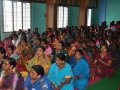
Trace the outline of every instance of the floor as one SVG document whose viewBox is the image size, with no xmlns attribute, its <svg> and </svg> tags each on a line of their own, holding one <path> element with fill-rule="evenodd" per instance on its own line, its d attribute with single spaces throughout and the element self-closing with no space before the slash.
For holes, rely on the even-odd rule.
<svg viewBox="0 0 120 90">
<path fill-rule="evenodd" d="M 105 78 L 100 80 L 94 84 L 90 85 L 87 89 L 88 90 L 118 90 L 118 87 L 120 87 L 120 69 L 116 71 L 116 75 L 114 77 L 110 78 Z"/>
</svg>

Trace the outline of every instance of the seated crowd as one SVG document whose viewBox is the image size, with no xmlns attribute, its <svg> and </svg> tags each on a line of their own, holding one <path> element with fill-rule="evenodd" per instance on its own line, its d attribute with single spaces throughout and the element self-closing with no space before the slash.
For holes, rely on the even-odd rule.
<svg viewBox="0 0 120 90">
<path fill-rule="evenodd" d="M 120 22 L 119 20 L 116 24 L 113 20 L 108 27 L 104 21 L 101 26 L 95 25 L 89 27 L 87 26 L 75 27 L 71 27 L 61 28 L 57 30 L 53 30 L 49 28 L 44 32 L 41 34 L 39 33 L 37 28 L 32 32 L 29 28 L 27 33 L 21 30 L 19 30 L 18 34 L 16 31 L 12 32 L 11 36 L 6 38 L 2 41 L 0 41 L 0 90 L 85 90 L 88 86 L 91 79 L 95 79 L 97 77 L 103 78 L 108 77 L 113 77 L 115 73 L 115 71 L 119 66 L 120 60 L 119 62 L 120 56 Z"/>
</svg>

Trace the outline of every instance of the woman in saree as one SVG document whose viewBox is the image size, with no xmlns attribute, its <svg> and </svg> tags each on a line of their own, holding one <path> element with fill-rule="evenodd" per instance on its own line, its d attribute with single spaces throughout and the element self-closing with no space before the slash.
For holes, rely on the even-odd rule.
<svg viewBox="0 0 120 90">
<path fill-rule="evenodd" d="M 33 56 L 33 52 L 31 48 L 27 45 L 27 40 L 26 39 L 22 39 L 20 42 L 20 43 L 15 51 L 19 56 L 19 60 L 17 62 L 17 70 L 21 72 L 23 71 L 27 71 L 25 65 L 27 64 L 25 63 L 29 63 L 28 62 Z"/>
<path fill-rule="evenodd" d="M 2 66 L 3 70 L 0 76 L 0 90 L 24 90 L 24 82 L 23 77 L 20 77 L 15 71 L 14 73 L 14 69 L 16 66 L 16 60 L 12 58 L 5 58 L 5 59 Z"/>
<path fill-rule="evenodd" d="M 87 61 L 83 56 L 83 51 L 81 49 L 77 49 L 79 50 L 76 50 L 75 54 L 75 58 L 74 58 L 76 62 L 74 63 L 72 67 L 73 67 L 74 82 L 74 86 L 76 90 L 85 90 L 88 84 L 90 76 L 90 69 L 89 65 Z"/>
<path fill-rule="evenodd" d="M 13 45 L 10 45 L 7 47 L 6 54 L 7 57 L 12 57 L 14 52 L 15 48 Z"/>
<path fill-rule="evenodd" d="M 59 53 L 58 55 L 57 53 L 56 59 L 56 63 L 53 64 L 50 69 L 48 75 L 48 77 L 52 84 L 53 84 L 54 90 L 74 90 L 73 83 L 73 79 L 72 81 L 73 75 L 72 70 L 69 64 L 66 63 L 66 58 L 65 54 L 61 53 Z"/>
<path fill-rule="evenodd" d="M 6 38 L 3 40 L 4 44 L 4 49 L 7 50 L 8 46 L 13 45 L 15 47 L 13 44 L 11 39 L 10 38 Z"/>
<path fill-rule="evenodd" d="M 94 62 L 97 68 L 96 69 L 96 74 L 101 77 L 106 77 L 113 76 L 114 75 L 114 71 L 112 67 L 111 68 L 112 60 L 111 56 L 108 51 L 108 47 L 107 44 L 103 44 L 103 46 L 102 44 L 100 48 L 100 52 L 97 56 L 96 54 L 95 62 Z"/>
<path fill-rule="evenodd" d="M 70 47 L 68 50 L 68 54 L 66 62 L 71 65 L 75 62 L 74 58 L 75 52 L 77 48 L 76 49 L 75 45 L 71 46 Z"/>
<path fill-rule="evenodd" d="M 27 70 L 30 71 L 31 67 L 34 65 L 40 65 L 44 68 L 45 74 L 47 74 L 51 65 L 50 59 L 44 54 L 45 50 L 46 49 L 42 46 L 39 46 L 35 55 L 28 63 L 26 66 Z"/>
<path fill-rule="evenodd" d="M 58 43 L 56 43 L 56 45 L 52 52 L 52 63 L 55 63 L 56 57 L 57 54 L 62 53 L 63 53 L 67 56 L 68 53 L 67 50 L 64 49 L 64 43 L 60 42 Z"/>
<path fill-rule="evenodd" d="M 23 90 L 53 90 L 52 85 L 46 76 L 45 76 L 43 67 L 39 65 L 36 65 L 32 66 L 32 67 L 30 71 L 30 74 L 28 75 L 24 83 L 24 85 L 25 89 Z"/>
</svg>

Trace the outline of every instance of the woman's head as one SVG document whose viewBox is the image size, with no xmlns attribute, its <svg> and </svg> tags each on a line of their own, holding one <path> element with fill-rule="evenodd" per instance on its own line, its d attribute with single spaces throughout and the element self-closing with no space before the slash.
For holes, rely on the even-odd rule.
<svg viewBox="0 0 120 90">
<path fill-rule="evenodd" d="M 100 52 L 102 53 L 106 53 L 108 51 L 108 47 L 107 44 L 102 44 L 100 48 Z"/>
<path fill-rule="evenodd" d="M 41 41 L 41 45 L 46 48 L 48 45 L 48 43 L 46 39 L 42 39 Z"/>
<path fill-rule="evenodd" d="M 76 60 L 81 60 L 79 59 L 83 57 L 83 51 L 81 49 L 77 49 L 75 53 L 75 56 Z"/>
<path fill-rule="evenodd" d="M 41 38 L 37 38 L 35 41 L 35 45 L 39 46 L 41 43 Z"/>
<path fill-rule="evenodd" d="M 18 38 L 18 35 L 16 34 L 15 33 L 12 37 L 14 41 L 15 39 L 15 42 Z"/>
<path fill-rule="evenodd" d="M 4 48 L 0 47 L 0 59 L 1 59 L 5 58 L 6 52 Z"/>
<path fill-rule="evenodd" d="M 4 41 L 4 45 L 8 46 L 13 44 L 12 43 L 12 42 L 10 38 L 5 38 Z"/>
<path fill-rule="evenodd" d="M 96 41 L 92 40 L 90 42 L 90 47 L 95 47 L 95 42 Z"/>
<path fill-rule="evenodd" d="M 26 46 L 27 44 L 27 40 L 26 39 L 22 39 L 20 42 L 21 47 L 22 46 Z"/>
<path fill-rule="evenodd" d="M 5 58 L 4 62 L 2 66 L 4 71 L 8 71 L 14 69 L 12 68 L 16 67 L 16 60 L 13 58 Z"/>
<path fill-rule="evenodd" d="M 34 67 L 33 65 L 30 71 L 30 76 L 32 80 L 34 80 L 38 79 L 42 76 L 44 76 L 44 70 L 42 66 L 38 65 L 34 65 Z"/>
<path fill-rule="evenodd" d="M 53 41 L 53 44 L 54 48 L 57 48 L 58 44 L 59 46 L 59 41 L 56 37 Z"/>
<path fill-rule="evenodd" d="M 57 44 L 56 49 L 58 50 L 62 50 L 64 45 L 63 44 L 62 42 L 61 42 Z"/>
<path fill-rule="evenodd" d="M 68 51 L 69 56 L 74 56 L 76 49 L 76 47 L 75 46 L 71 46 L 69 49 L 69 53 Z"/>
<path fill-rule="evenodd" d="M 45 47 L 41 46 L 39 46 L 37 50 L 36 54 L 38 57 L 43 56 L 45 51 Z"/>
<path fill-rule="evenodd" d="M 61 53 L 59 53 L 58 55 L 57 53 L 56 59 L 56 63 L 58 66 L 59 67 L 65 63 L 66 62 L 66 58 L 65 54 Z"/>
<path fill-rule="evenodd" d="M 15 48 L 13 45 L 9 45 L 11 46 L 8 46 L 7 50 L 6 54 L 7 52 L 7 56 L 11 56 L 14 52 Z"/>
</svg>

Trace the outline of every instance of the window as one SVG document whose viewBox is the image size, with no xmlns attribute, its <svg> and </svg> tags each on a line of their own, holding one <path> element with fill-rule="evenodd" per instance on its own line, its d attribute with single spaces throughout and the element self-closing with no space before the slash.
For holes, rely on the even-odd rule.
<svg viewBox="0 0 120 90">
<path fill-rule="evenodd" d="M 13 3 L 14 7 L 13 9 L 14 11 L 14 30 L 17 31 L 20 29 L 22 29 L 22 3 L 20 2 L 15 2 Z"/>
<path fill-rule="evenodd" d="M 57 21 L 57 27 L 59 28 L 63 28 L 67 26 L 68 24 L 68 8 L 67 7 L 59 6 L 58 8 Z"/>
<path fill-rule="evenodd" d="M 31 23 L 30 16 L 30 3 L 23 3 L 23 30 L 28 30 L 26 29 L 30 28 L 30 21 Z"/>
<path fill-rule="evenodd" d="M 3 8 L 4 14 L 4 32 L 8 32 L 17 31 L 20 29 L 27 30 L 29 27 L 30 29 L 30 3 L 15 2 L 10 1 L 6 0 L 4 0 L 4 10 Z"/>
<path fill-rule="evenodd" d="M 91 26 L 91 19 L 92 13 L 92 9 L 88 9 L 87 14 L 87 26 Z"/>
<path fill-rule="evenodd" d="M 63 16 L 64 14 L 63 19 L 63 27 L 66 27 L 68 24 L 68 8 L 66 7 L 64 7 L 64 12 Z"/>
<path fill-rule="evenodd" d="M 13 21 L 12 8 L 12 2 L 10 1 L 4 0 L 4 10 L 3 8 L 4 12 L 3 14 L 4 16 L 4 32 L 11 32 L 13 30 L 13 26 L 12 19 Z"/>
</svg>

